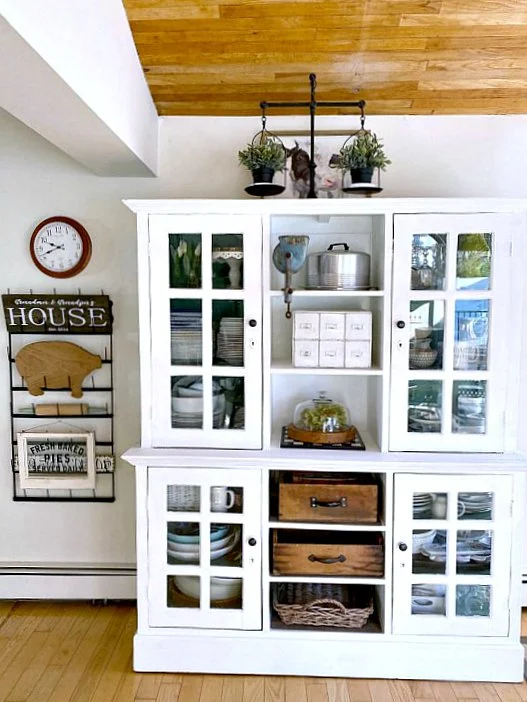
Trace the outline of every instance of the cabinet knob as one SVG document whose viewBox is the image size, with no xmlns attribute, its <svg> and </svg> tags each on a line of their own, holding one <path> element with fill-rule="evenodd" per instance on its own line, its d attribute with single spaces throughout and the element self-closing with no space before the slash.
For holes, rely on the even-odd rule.
<svg viewBox="0 0 527 702">
<path fill-rule="evenodd" d="M 403 552 L 407 550 L 408 548 L 407 544 L 403 542 L 400 542 L 398 545 L 399 550 Z"/>
<path fill-rule="evenodd" d="M 250 327 L 256 327 L 257 325 L 257 320 L 253 319 L 250 319 L 248 323 Z"/>
<path fill-rule="evenodd" d="M 404 329 L 406 325 L 404 321 L 400 320 L 396 323 L 397 328 L 402 329 Z"/>
<path fill-rule="evenodd" d="M 251 546 L 255 546 L 257 544 L 257 540 L 253 537 L 252 537 L 248 539 L 248 544 Z"/>
</svg>

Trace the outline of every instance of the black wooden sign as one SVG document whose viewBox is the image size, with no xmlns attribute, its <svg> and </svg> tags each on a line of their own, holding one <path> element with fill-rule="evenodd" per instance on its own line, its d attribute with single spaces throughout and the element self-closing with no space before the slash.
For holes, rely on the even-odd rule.
<svg viewBox="0 0 527 702">
<path fill-rule="evenodd" d="M 16 294 L 14 295 L 2 295 L 2 299 L 7 329 L 10 334 L 25 333 L 33 333 L 108 334 L 112 332 L 112 322 L 111 301 L 107 295 L 60 295 Z"/>
</svg>

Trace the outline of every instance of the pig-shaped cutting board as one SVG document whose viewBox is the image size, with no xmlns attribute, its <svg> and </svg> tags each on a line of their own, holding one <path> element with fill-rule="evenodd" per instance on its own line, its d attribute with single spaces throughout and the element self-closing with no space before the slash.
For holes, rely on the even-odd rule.
<svg viewBox="0 0 527 702">
<path fill-rule="evenodd" d="M 73 397 L 78 398 L 82 397 L 82 385 L 84 378 L 94 370 L 100 368 L 102 364 L 100 356 L 91 353 L 76 344 L 60 341 L 42 341 L 26 345 L 18 352 L 15 358 L 16 368 L 26 383 L 30 394 L 38 396 L 44 394 L 44 389 L 60 389 L 69 388 Z"/>
</svg>

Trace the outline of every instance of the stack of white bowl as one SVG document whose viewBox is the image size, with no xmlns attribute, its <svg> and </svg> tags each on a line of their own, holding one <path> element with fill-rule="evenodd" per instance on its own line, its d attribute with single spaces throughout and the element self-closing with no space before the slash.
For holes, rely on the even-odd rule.
<svg viewBox="0 0 527 702">
<path fill-rule="evenodd" d="M 412 552 L 415 554 L 420 553 L 422 548 L 432 543 L 437 534 L 437 530 L 433 529 L 428 530 L 417 530 L 413 532 L 412 539 Z"/>
<path fill-rule="evenodd" d="M 203 428 L 203 387 L 201 379 L 197 379 L 194 383 L 185 385 L 178 383 L 174 386 L 172 398 L 172 426 L 176 428 Z M 213 388 L 213 428 L 222 428 L 225 414 L 225 396 L 220 386 L 216 384 Z"/>
<path fill-rule="evenodd" d="M 181 563 L 198 564 L 200 559 L 200 533 L 185 533 L 185 530 L 175 530 L 167 532 L 167 554 L 168 558 Z M 217 560 L 231 552 L 235 547 L 239 541 L 240 535 L 240 530 L 228 525 L 222 525 L 215 528 L 211 528 L 210 539 L 210 555 L 211 561 Z"/>
<path fill-rule="evenodd" d="M 230 600 L 240 596 L 242 588 L 242 578 L 210 577 L 210 597 L 211 601 Z M 193 599 L 200 600 L 200 577 L 179 575 L 175 577 L 175 584 L 182 593 Z"/>
</svg>

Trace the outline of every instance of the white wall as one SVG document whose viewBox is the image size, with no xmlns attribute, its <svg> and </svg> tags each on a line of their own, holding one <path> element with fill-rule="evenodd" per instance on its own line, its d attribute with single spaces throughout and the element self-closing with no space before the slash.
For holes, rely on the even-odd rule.
<svg viewBox="0 0 527 702">
<path fill-rule="evenodd" d="M 6 113 L 0 110 L 0 290 L 51 292 L 54 286 L 59 292 L 97 292 L 102 288 L 114 301 L 115 321 L 116 455 L 139 440 L 139 388 L 137 326 L 135 218 L 121 203 L 122 198 L 172 197 L 176 198 L 247 197 L 242 190 L 249 180 L 246 172 L 237 165 L 237 153 L 260 127 L 257 118 L 170 118 L 162 120 L 160 178 L 102 178 L 94 176 Z M 367 125 L 384 138 L 386 149 L 393 163 L 383 178 L 385 196 L 525 196 L 527 188 L 527 117 L 368 117 Z M 13 503 L 11 497 L 8 366 L 5 354 L 0 356 L 0 562 L 133 563 L 134 555 L 133 469 L 120 461 L 117 466 L 117 503 L 110 504 Z M 69 281 L 52 281 L 33 267 L 28 250 L 29 236 L 39 220 L 54 214 L 70 215 L 85 225 L 92 237 L 94 248 L 91 262 L 81 275 Z M 307 119 L 269 118 L 269 129 L 306 128 Z M 356 127 L 356 118 L 319 119 L 319 128 Z M 8 345 L 4 322 L 0 322 L 0 348 Z"/>
</svg>

